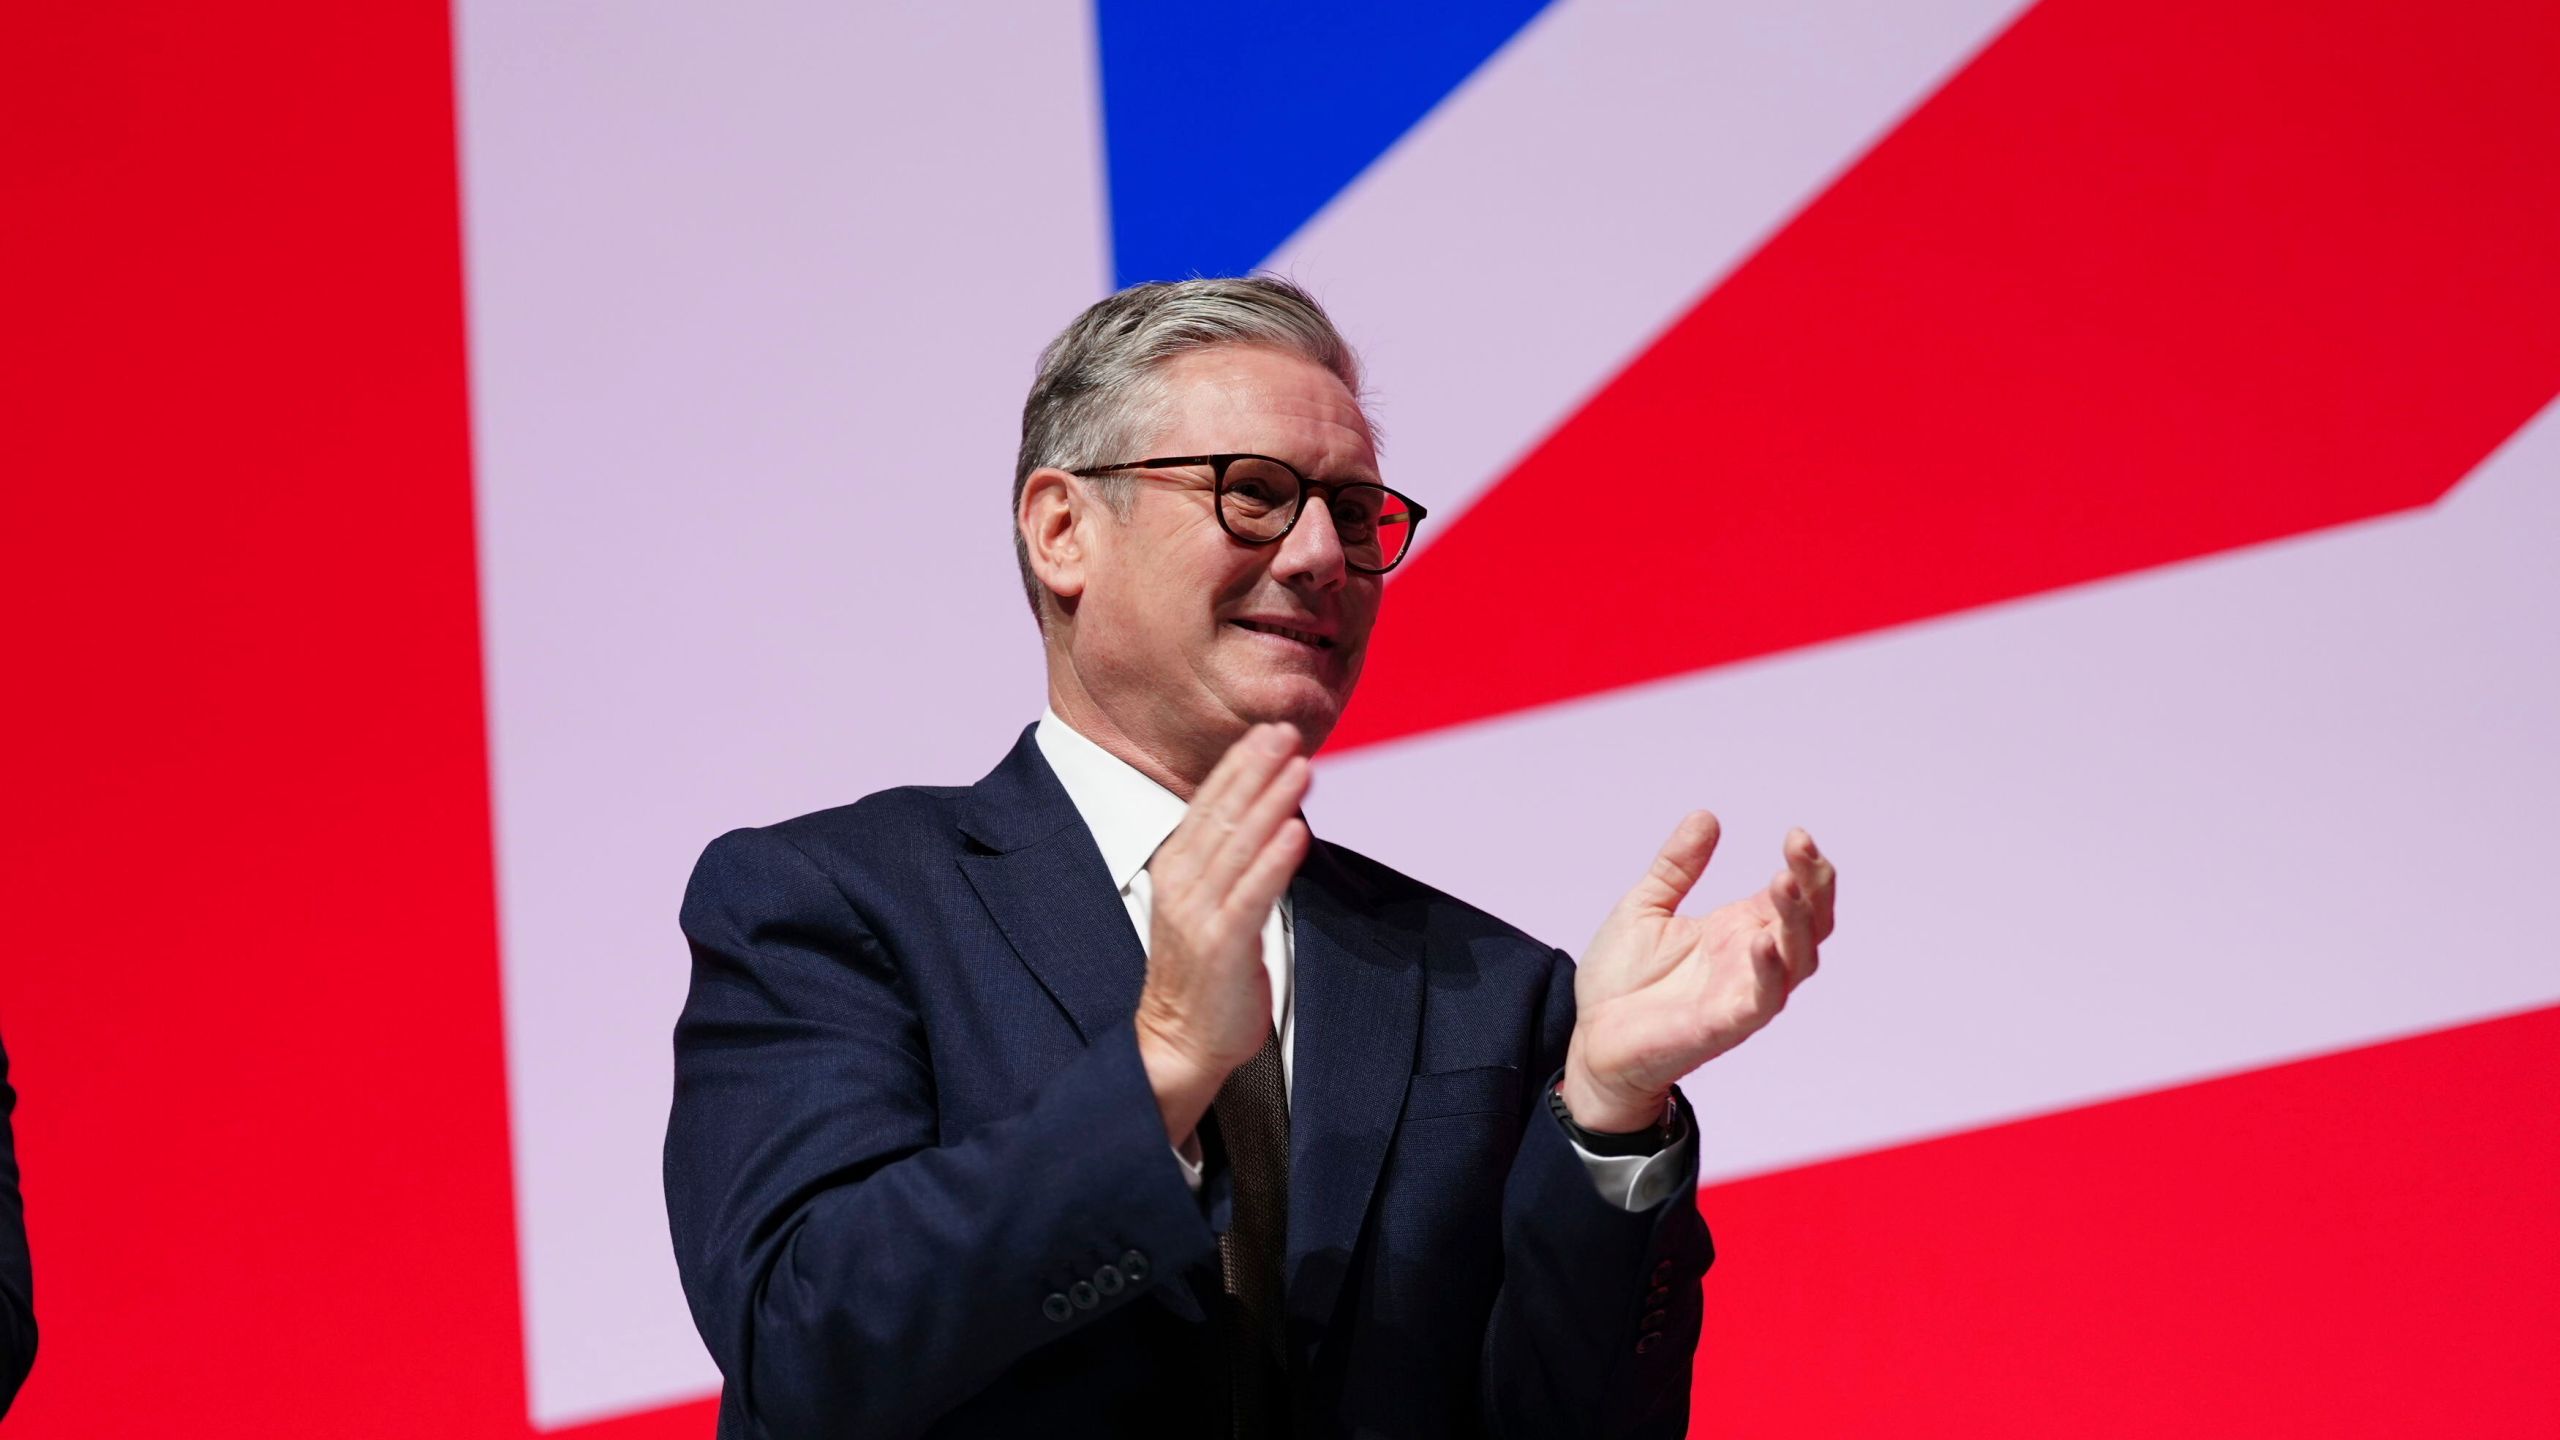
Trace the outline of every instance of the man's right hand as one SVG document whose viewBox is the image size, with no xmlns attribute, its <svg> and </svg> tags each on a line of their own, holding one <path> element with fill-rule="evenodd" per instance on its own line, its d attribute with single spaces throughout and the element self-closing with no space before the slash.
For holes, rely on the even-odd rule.
<svg viewBox="0 0 2560 1440">
<path fill-rule="evenodd" d="M 1262 927 L 1306 854 L 1310 835 L 1296 813 L 1311 778 L 1296 726 L 1282 723 L 1256 725 L 1228 749 L 1192 798 L 1183 820 L 1148 862 L 1152 894 L 1147 976 L 1135 1019 L 1139 1049 L 1173 1145 L 1183 1147 L 1228 1074 L 1259 1051 L 1272 1026 L 1272 997 L 1261 949 Z"/>
</svg>

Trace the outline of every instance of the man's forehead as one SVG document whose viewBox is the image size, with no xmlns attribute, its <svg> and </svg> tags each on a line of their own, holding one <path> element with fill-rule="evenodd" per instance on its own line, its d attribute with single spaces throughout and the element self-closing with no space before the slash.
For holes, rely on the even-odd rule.
<svg viewBox="0 0 2560 1440">
<path fill-rule="evenodd" d="M 1364 409 L 1337 376 L 1322 365 L 1290 352 L 1258 346 L 1224 345 L 1187 352 L 1166 363 L 1160 375 L 1168 405 L 1162 447 L 1187 453 L 1250 450 L 1332 472 L 1376 470 L 1374 439 Z"/>
</svg>

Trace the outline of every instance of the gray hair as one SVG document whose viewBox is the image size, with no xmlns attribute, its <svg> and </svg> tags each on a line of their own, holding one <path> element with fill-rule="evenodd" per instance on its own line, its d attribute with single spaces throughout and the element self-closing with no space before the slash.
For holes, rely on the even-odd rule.
<svg viewBox="0 0 2560 1440">
<path fill-rule="evenodd" d="M 1025 407 L 1010 513 L 1017 516 L 1028 476 L 1045 466 L 1071 470 L 1146 458 L 1131 452 L 1164 424 L 1170 399 L 1160 381 L 1161 368 L 1181 354 L 1221 345 L 1260 346 L 1298 355 L 1334 373 L 1366 412 L 1357 357 L 1315 299 L 1299 286 L 1275 275 L 1140 283 L 1095 302 L 1044 349 Z M 1017 522 L 1013 543 L 1027 599 L 1045 625 L 1044 595 Z M 1105 501 L 1125 520 L 1135 488 L 1127 475 L 1097 478 Z"/>
</svg>

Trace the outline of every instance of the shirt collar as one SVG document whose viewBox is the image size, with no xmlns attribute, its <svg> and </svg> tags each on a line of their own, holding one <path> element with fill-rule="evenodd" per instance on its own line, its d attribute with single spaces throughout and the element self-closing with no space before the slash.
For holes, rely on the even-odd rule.
<svg viewBox="0 0 2560 1440">
<path fill-rule="evenodd" d="M 1050 708 L 1045 708 L 1034 735 L 1036 744 L 1095 839 L 1115 886 L 1124 892 L 1187 812 L 1186 802 L 1069 725 Z"/>
</svg>

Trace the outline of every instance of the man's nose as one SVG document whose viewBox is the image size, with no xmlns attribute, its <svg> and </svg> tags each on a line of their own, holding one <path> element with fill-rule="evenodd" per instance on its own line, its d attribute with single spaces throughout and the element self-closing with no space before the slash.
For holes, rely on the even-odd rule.
<svg viewBox="0 0 2560 1440">
<path fill-rule="evenodd" d="M 1311 492 L 1304 497 L 1302 511 L 1288 535 L 1282 540 L 1273 567 L 1275 575 L 1286 583 L 1310 585 L 1318 589 L 1340 588 L 1348 576 L 1344 553 L 1326 496 Z"/>
</svg>

